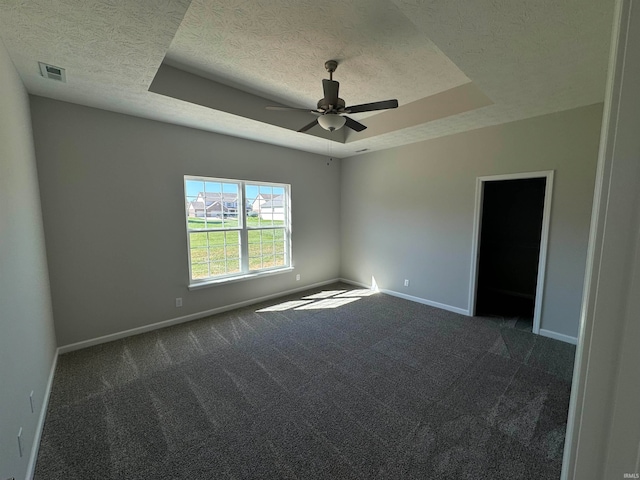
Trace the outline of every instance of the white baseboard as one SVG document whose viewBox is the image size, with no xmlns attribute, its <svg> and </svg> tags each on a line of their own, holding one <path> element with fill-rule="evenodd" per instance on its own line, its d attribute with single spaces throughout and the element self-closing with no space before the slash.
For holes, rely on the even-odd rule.
<svg viewBox="0 0 640 480">
<path fill-rule="evenodd" d="M 467 316 L 471 316 L 468 310 L 429 300 L 419 297 L 417 297 L 390 290 L 384 289 L 380 289 L 380 292 L 401 298 L 415 302 L 438 308 L 440 309 Z"/>
<path fill-rule="evenodd" d="M 468 316 L 471 316 L 468 310 L 429 300 L 419 297 L 417 297 L 391 290 L 385 289 L 380 289 L 375 285 L 376 289 L 382 293 L 401 298 L 411 301 L 431 306 L 437 308 Z M 338 279 L 342 282 L 365 288 L 375 288 L 371 285 L 367 285 L 363 283 L 345 278 Z"/>
<path fill-rule="evenodd" d="M 544 329 L 540 329 L 539 332 L 540 335 L 543 336 L 568 343 L 575 345 L 577 345 L 577 337 L 574 337 Z"/>
<path fill-rule="evenodd" d="M 27 468 L 26 480 L 32 480 L 34 476 L 38 453 L 47 412 L 49 400 L 58 359 L 59 353 L 59 349 L 56 349 L 43 398 L 37 425 L 36 425 L 32 447 Z"/>
<path fill-rule="evenodd" d="M 337 277 L 330 280 L 308 285 L 274 294 L 248 300 L 196 313 L 162 321 L 147 325 L 95 338 L 74 343 L 62 346 L 58 348 L 58 353 L 61 354 L 117 340 L 131 336 L 202 318 L 224 312 L 254 304 L 322 286 L 340 281 Z"/>
</svg>

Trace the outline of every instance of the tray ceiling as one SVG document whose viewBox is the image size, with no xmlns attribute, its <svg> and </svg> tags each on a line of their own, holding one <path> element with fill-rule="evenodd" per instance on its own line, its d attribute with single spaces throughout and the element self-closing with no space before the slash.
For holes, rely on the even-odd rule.
<svg viewBox="0 0 640 480">
<path fill-rule="evenodd" d="M 57 0 L 0 0 L 0 35 L 29 92 L 33 94 L 293 148 L 344 157 L 364 149 L 378 150 L 454 133 L 596 103 L 603 100 L 614 0 L 537 0 L 477 0 L 473 2 L 444 0 L 352 0 L 348 2 L 319 2 L 307 0 Z M 265 111 L 264 105 L 276 103 L 311 109 L 322 95 L 321 78 L 328 78 L 323 63 L 330 58 L 340 62 L 333 79 L 340 81 L 340 95 L 349 105 L 398 98 L 400 109 L 352 116 L 370 127 L 361 134 L 345 130 L 328 142 L 327 133 L 315 126 L 311 135 L 294 131 L 313 119 L 312 114 Z M 39 75 L 38 60 L 66 68 L 67 84 L 45 79 Z"/>
</svg>

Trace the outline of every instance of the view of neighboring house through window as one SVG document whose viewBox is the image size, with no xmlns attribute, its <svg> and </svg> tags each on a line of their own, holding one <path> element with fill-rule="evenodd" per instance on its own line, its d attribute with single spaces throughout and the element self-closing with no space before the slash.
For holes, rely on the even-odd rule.
<svg viewBox="0 0 640 480">
<path fill-rule="evenodd" d="M 289 229 L 289 185 L 203 177 L 185 176 L 185 206 L 189 254 L 190 280 L 194 283 L 263 272 L 290 266 Z"/>
</svg>

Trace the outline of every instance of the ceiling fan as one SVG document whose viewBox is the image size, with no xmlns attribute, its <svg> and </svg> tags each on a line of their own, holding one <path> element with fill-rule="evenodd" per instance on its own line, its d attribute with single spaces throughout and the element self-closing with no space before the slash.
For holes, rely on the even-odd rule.
<svg viewBox="0 0 640 480">
<path fill-rule="evenodd" d="M 338 96 L 339 88 L 339 82 L 333 80 L 333 75 L 338 65 L 337 60 L 330 60 L 325 63 L 325 68 L 329 73 L 330 79 L 322 79 L 324 97 L 317 102 L 317 109 L 306 109 L 275 106 L 267 106 L 267 110 L 298 110 L 307 111 L 319 117 L 297 131 L 300 132 L 306 132 L 317 124 L 326 130 L 333 131 L 340 129 L 345 125 L 358 133 L 368 127 L 344 114 L 357 113 L 397 108 L 399 102 L 395 99 L 350 106 L 347 107 L 344 100 Z"/>
</svg>

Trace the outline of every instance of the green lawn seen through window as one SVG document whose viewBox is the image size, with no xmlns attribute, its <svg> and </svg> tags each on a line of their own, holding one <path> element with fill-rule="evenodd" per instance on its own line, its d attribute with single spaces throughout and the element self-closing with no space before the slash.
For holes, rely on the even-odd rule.
<svg viewBox="0 0 640 480">
<path fill-rule="evenodd" d="M 189 228 L 193 230 L 189 232 L 190 239 L 192 270 L 192 278 L 205 278 L 210 276 L 236 273 L 240 272 L 240 231 L 233 230 L 197 231 L 204 228 L 216 228 L 214 220 L 208 219 L 205 227 L 205 219 L 190 217 L 188 220 Z M 257 217 L 246 217 L 246 224 L 249 228 L 248 235 L 248 253 L 250 271 L 281 266 L 285 266 L 285 242 L 284 221 L 268 221 L 268 226 Z M 227 228 L 233 228 L 238 226 L 238 219 L 226 218 L 223 225 Z M 251 230 L 251 227 L 268 227 L 265 229 Z M 218 228 L 222 228 L 222 219 L 220 224 Z"/>
</svg>

